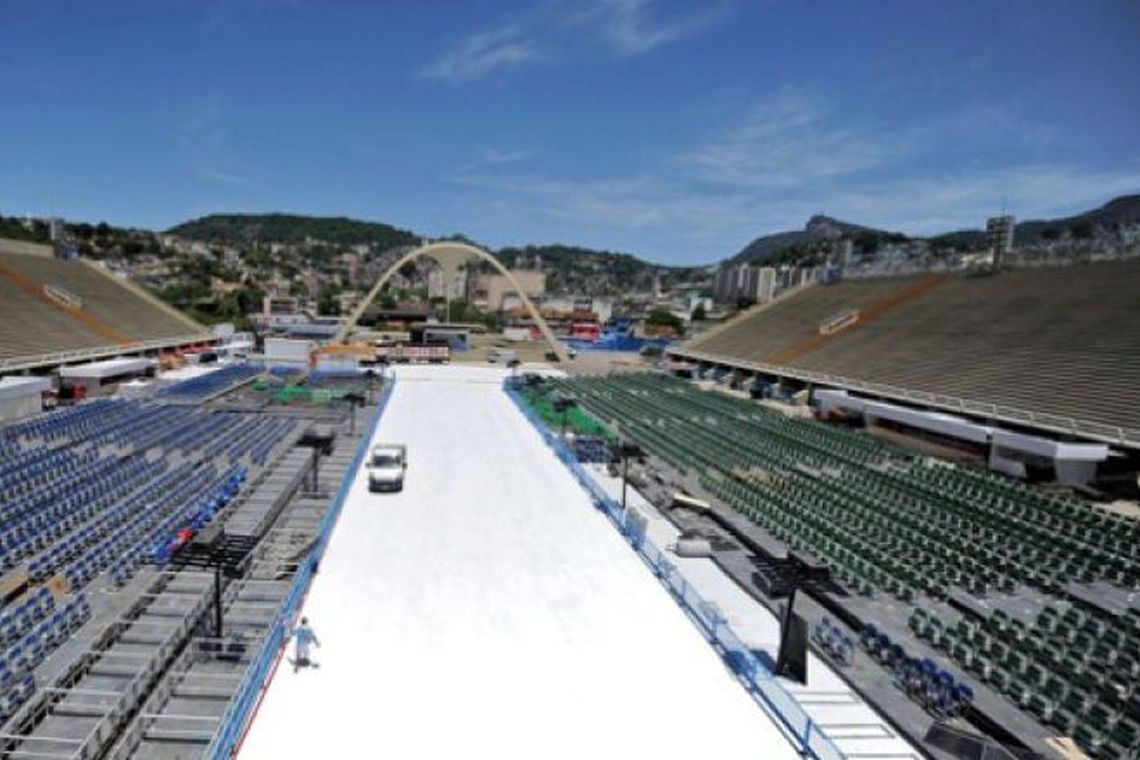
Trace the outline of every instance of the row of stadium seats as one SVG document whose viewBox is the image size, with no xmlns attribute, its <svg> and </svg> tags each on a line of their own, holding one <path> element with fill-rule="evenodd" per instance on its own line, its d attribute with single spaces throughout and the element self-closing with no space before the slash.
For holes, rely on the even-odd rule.
<svg viewBox="0 0 1140 760">
<path fill-rule="evenodd" d="M 1114 748 L 1140 749 L 1127 740 L 1134 730 L 1127 706 L 1133 694 L 1106 674 L 1140 672 L 1140 645 L 1132 644 L 1134 609 L 1117 616 L 1091 607 L 1075 613 L 1069 584 L 1111 583 L 1131 590 L 1140 586 L 1140 529 L 1134 521 L 993 474 L 912 455 L 859 432 L 781 414 L 723 394 L 703 392 L 682 381 L 658 375 L 635 373 L 596 377 L 581 377 L 547 383 L 554 391 L 574 398 L 597 418 L 685 472 L 697 474 L 704 489 L 793 548 L 815 555 L 830 566 L 834 577 L 854 592 L 872 596 L 884 590 L 904 602 L 944 598 L 954 591 L 980 597 L 1030 586 L 1052 599 L 1062 622 L 1047 630 L 1047 619 L 1022 634 L 1014 621 L 1003 626 L 1005 639 L 987 631 L 985 637 L 915 619 L 916 633 L 1040 720 L 1075 729 L 1085 748 L 1112 755 Z"/>
<path fill-rule="evenodd" d="M 214 415 L 218 424 L 222 426 L 218 433 L 211 435 L 212 440 L 204 449 L 205 455 L 209 457 L 224 455 L 231 464 L 244 456 L 249 455 L 253 464 L 263 465 L 275 445 L 296 428 L 296 421 L 286 418 L 274 418 L 240 413 L 220 412 Z"/>
<path fill-rule="evenodd" d="M 115 446 L 124 451 L 141 451 L 157 444 L 165 438 L 193 425 L 195 417 L 202 413 L 193 408 L 170 405 L 168 406 L 127 402 L 133 404 L 134 410 L 130 418 L 117 427 L 98 434 L 89 440 L 98 446 Z"/>
<path fill-rule="evenodd" d="M 102 432 L 117 428 L 124 422 L 124 418 L 133 419 L 132 415 L 137 410 L 137 404 L 120 400 L 103 398 L 89 401 L 54 411 L 50 414 L 37 417 L 13 425 L 6 429 L 6 435 L 40 444 L 51 444 L 80 440 Z"/>
<path fill-rule="evenodd" d="M 630 374 L 607 379 L 590 378 L 562 381 L 558 386 L 606 419 L 618 420 L 621 430 L 678 467 L 701 471 L 704 486 L 782 538 L 829 561 L 863 591 L 885 586 L 908 600 L 917 588 L 938 595 L 957 585 L 980 595 L 1026 583 L 1057 594 L 1066 582 L 1102 580 L 1134 587 L 1140 580 L 1137 546 L 1140 529 L 1135 523 L 1059 497 L 1041 495 L 1024 486 L 904 454 L 869 437 L 808 420 L 790 418 L 735 399 L 697 391 L 682 382 L 657 376 Z"/>
<path fill-rule="evenodd" d="M 140 546 L 140 550 L 146 552 L 146 556 L 157 564 L 164 564 L 185 541 L 179 534 L 187 530 L 196 533 L 212 520 L 217 513 L 236 496 L 246 475 L 245 469 L 239 466 L 233 466 L 201 493 L 198 498 L 193 498 L 168 516 L 151 535 L 145 546 Z M 128 572 L 130 567 L 119 568 Z"/>
<path fill-rule="evenodd" d="M 35 690 L 35 681 L 32 670 L 91 617 L 91 608 L 84 595 L 74 596 L 61 606 L 56 607 L 53 595 L 45 588 L 40 588 L 20 607 L 25 611 L 30 605 L 36 609 L 34 617 L 23 611 L 13 616 L 7 608 L 0 615 L 0 632 L 7 647 L 0 656 L 0 722 L 11 717 L 22 704 L 31 698 Z"/>
<path fill-rule="evenodd" d="M 954 717 L 961 714 L 974 700 L 974 691 L 969 685 L 959 680 L 949 671 L 941 668 L 930 658 L 909 657 L 903 646 L 878 629 L 874 624 L 867 623 L 860 632 L 860 647 L 886 669 L 895 679 L 898 686 L 930 712 L 940 718 Z"/>
<path fill-rule="evenodd" d="M 908 622 L 915 634 L 941 649 L 1019 707 L 1062 732 L 1080 731 L 1078 739 L 1086 749 L 1108 757 L 1125 757 L 1140 749 L 1140 690 L 1135 685 L 1140 672 L 1140 613 L 1132 609 L 1119 620 L 1092 607 L 1052 604 L 1044 607 L 1031 627 L 998 609 L 984 617 L 969 612 L 951 625 L 934 611 L 921 608 L 913 610 Z"/>
<path fill-rule="evenodd" d="M 97 462 L 62 475 L 57 482 L 34 496 L 8 506 L 23 511 L 20 517 L 5 521 L 0 529 L 0 548 L 4 565 L 8 566 L 50 545 L 76 529 L 82 534 L 82 526 L 100 511 L 165 469 L 165 463 L 134 457 L 107 463 Z M 35 574 L 36 569 L 30 566 L 29 571 Z"/>
<path fill-rule="evenodd" d="M 613 456 L 610 446 L 605 439 L 593 436 L 576 436 L 573 441 L 573 449 L 576 459 L 580 462 L 607 463 L 611 461 Z"/>
<path fill-rule="evenodd" d="M 149 548 L 148 541 L 162 532 L 158 526 L 198 488 L 207 493 L 218 484 L 208 478 L 215 465 L 209 464 L 206 476 L 193 477 L 195 465 L 187 460 L 172 471 L 166 457 L 131 455 L 121 458 L 98 458 L 89 438 L 60 449 L 34 448 L 20 455 L 16 471 L 4 470 L 7 492 L 23 494 L 0 505 L 0 569 L 7 570 L 24 562 L 34 584 L 62 572 L 76 589 L 110 566 L 119 582 L 128 579 Z M 183 453 L 207 462 L 223 454 L 231 468 L 223 480 L 245 470 L 237 463 L 247 457 L 253 464 L 264 464 L 275 447 L 295 429 L 295 420 L 227 412 L 210 413 L 190 408 L 133 403 L 91 404 L 96 413 L 67 415 L 72 422 L 81 418 L 95 427 L 68 425 L 65 429 L 80 436 L 99 428 L 99 413 L 120 421 L 122 408 L 130 407 L 132 420 L 159 420 L 163 425 L 144 424 L 142 434 L 124 430 L 124 441 L 133 447 L 176 442 Z M 157 437 L 151 433 L 173 422 L 185 426 Z M 41 433 L 48 428 L 41 425 L 21 427 L 20 434 Z"/>
<path fill-rule="evenodd" d="M 167 387 L 159 391 L 158 395 L 185 398 L 205 398 L 261 374 L 263 370 L 259 367 L 253 365 L 237 364 L 218 369 L 212 372 L 182 381 Z"/>
<path fill-rule="evenodd" d="M 0 465 L 0 494 L 6 501 L 13 500 L 42 488 L 49 482 L 57 478 L 60 471 L 96 461 L 98 457 L 96 451 L 89 447 L 57 451 L 31 450 L 21 453 Z M 8 518 L 0 508 L 0 522 Z"/>
</svg>

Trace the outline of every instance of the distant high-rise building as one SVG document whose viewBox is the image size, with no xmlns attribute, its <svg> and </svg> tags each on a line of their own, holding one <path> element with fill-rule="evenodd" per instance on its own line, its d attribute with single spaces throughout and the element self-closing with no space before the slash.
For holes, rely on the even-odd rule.
<svg viewBox="0 0 1140 760">
<path fill-rule="evenodd" d="M 1012 251 L 1013 247 L 1015 227 L 1015 217 L 1011 215 L 1001 215 L 988 218 L 986 225 L 987 237 L 994 264 L 999 264 L 1004 256 Z"/>
<path fill-rule="evenodd" d="M 775 297 L 776 289 L 776 270 L 771 267 L 764 267 L 759 270 L 756 294 L 756 301 L 759 303 L 767 302 Z"/>
<path fill-rule="evenodd" d="M 854 249 L 853 240 L 849 238 L 842 238 L 834 241 L 833 246 L 836 262 L 839 266 L 845 267 L 850 265 Z"/>
<path fill-rule="evenodd" d="M 722 303 L 734 303 L 741 300 L 759 303 L 765 302 L 774 297 L 776 289 L 776 271 L 770 267 L 761 267 L 745 264 L 718 269 L 713 276 L 713 294 L 716 301 Z"/>
<path fill-rule="evenodd" d="M 450 273 L 441 267 L 434 267 L 428 271 L 427 281 L 429 298 L 438 298 L 459 299 L 464 298 L 468 288 L 468 274 L 465 267 Z"/>
</svg>

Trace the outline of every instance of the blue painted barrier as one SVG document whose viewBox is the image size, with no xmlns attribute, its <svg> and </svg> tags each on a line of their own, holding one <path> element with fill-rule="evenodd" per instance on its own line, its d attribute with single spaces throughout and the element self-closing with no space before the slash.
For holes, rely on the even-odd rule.
<svg viewBox="0 0 1140 760">
<path fill-rule="evenodd" d="M 287 642 L 292 624 L 347 497 L 365 456 L 370 442 L 382 417 L 395 385 L 394 376 L 386 380 L 377 405 L 375 416 L 357 448 L 353 461 L 346 471 L 334 500 L 322 520 L 315 543 L 299 569 L 264 642 L 248 669 L 237 692 L 221 722 L 218 733 L 207 750 L 206 756 L 214 760 L 230 758 L 236 750 L 277 659 L 278 654 Z"/>
<path fill-rule="evenodd" d="M 685 579 L 668 558 L 646 536 L 642 525 L 627 519 L 619 503 L 605 492 L 577 460 L 572 449 L 549 428 L 507 381 L 503 389 L 587 492 L 598 509 L 604 512 L 679 604 L 697 624 L 706 638 L 761 707 L 779 723 L 805 756 L 822 760 L 837 760 L 846 757 L 815 723 L 803 708 L 732 630 L 714 604 L 704 599 Z"/>
</svg>

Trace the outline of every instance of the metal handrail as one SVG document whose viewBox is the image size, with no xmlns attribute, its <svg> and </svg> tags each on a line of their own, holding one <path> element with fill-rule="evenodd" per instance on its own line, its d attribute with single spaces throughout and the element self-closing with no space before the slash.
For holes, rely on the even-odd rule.
<svg viewBox="0 0 1140 760">
<path fill-rule="evenodd" d="M 320 559 L 375 431 L 382 417 L 395 385 L 395 379 L 388 379 L 377 403 L 377 409 L 369 427 L 362 437 L 351 464 L 346 470 L 337 493 L 321 521 L 317 538 L 308 554 L 301 563 L 288 592 L 280 604 L 280 610 L 271 623 L 258 652 L 245 672 L 241 684 L 227 707 L 203 756 L 215 760 L 223 760 L 232 756 L 244 735 L 262 691 L 268 687 L 268 680 L 277 657 L 288 638 L 288 631 L 311 581 L 315 563 Z"/>
<path fill-rule="evenodd" d="M 668 355 L 695 361 L 703 361 L 751 371 L 789 377 L 811 383 L 827 385 L 924 404 L 952 411 L 1021 424 L 1029 424 L 1045 430 L 1095 439 L 1109 443 L 1131 447 L 1140 446 L 1140 429 L 1109 425 L 1102 423 L 1043 412 L 915 390 L 887 384 L 870 382 L 833 374 L 799 369 L 787 366 L 747 361 L 723 355 L 671 347 L 665 350 Z"/>
<path fill-rule="evenodd" d="M 133 342 L 126 344 L 116 344 L 43 353 L 0 360 L 0 373 L 83 360 L 162 348 L 170 346 L 214 340 L 215 336 L 208 333 L 199 333 L 176 336 L 167 338 Z"/>
</svg>

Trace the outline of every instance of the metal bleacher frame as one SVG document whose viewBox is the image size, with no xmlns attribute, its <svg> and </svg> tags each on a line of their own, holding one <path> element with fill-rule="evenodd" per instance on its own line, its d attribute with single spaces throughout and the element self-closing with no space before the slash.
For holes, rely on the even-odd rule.
<svg viewBox="0 0 1140 760">
<path fill-rule="evenodd" d="M 376 429 L 380 422 L 395 385 L 394 378 L 387 378 L 369 427 L 363 434 L 351 463 L 329 508 L 322 518 L 316 539 L 293 577 L 290 588 L 242 679 L 241 683 L 217 727 L 216 732 L 202 756 L 213 760 L 221 760 L 232 757 L 244 737 L 256 706 L 267 688 L 274 669 L 291 633 L 290 629 L 311 582 L 315 567 L 322 555 Z"/>
<path fill-rule="evenodd" d="M 671 356 L 692 361 L 713 363 L 747 371 L 791 378 L 819 385 L 841 388 L 914 403 L 954 412 L 1008 422 L 1133 448 L 1140 448 L 1140 430 L 1039 412 L 1009 406 L 969 400 L 947 395 L 937 394 L 796 368 L 791 366 L 751 362 L 719 354 L 688 350 L 682 348 L 668 348 L 666 353 Z"/>
</svg>

